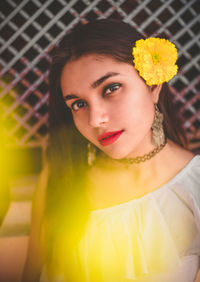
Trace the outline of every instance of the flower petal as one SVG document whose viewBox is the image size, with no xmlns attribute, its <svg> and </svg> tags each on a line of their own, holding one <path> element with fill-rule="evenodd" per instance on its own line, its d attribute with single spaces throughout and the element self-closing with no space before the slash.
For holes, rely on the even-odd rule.
<svg viewBox="0 0 200 282">
<path fill-rule="evenodd" d="M 136 70 L 138 70 L 141 77 L 146 81 L 147 85 L 158 85 L 169 81 L 177 72 L 178 68 L 176 64 L 177 56 L 177 50 L 174 44 L 169 41 L 165 39 L 157 38 L 149 38 L 147 39 L 143 39 L 136 41 L 135 47 L 133 47 L 133 51 L 134 63 Z"/>
</svg>

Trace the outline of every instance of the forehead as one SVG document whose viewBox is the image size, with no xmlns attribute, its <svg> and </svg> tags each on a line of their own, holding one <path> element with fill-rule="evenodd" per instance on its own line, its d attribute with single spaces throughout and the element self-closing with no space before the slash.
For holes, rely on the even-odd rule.
<svg viewBox="0 0 200 282">
<path fill-rule="evenodd" d="M 134 69 L 132 65 L 126 63 L 120 62 L 116 60 L 111 57 L 104 55 L 106 56 L 100 55 L 92 54 L 90 55 L 84 56 L 76 60 L 71 61 L 67 63 L 63 69 L 61 76 L 61 88 L 66 91 L 68 90 L 72 91 L 79 88 L 87 87 L 93 83 L 94 81 L 98 79 L 104 75 L 108 72 L 117 72 L 121 75 L 126 76 L 130 74 Z"/>
</svg>

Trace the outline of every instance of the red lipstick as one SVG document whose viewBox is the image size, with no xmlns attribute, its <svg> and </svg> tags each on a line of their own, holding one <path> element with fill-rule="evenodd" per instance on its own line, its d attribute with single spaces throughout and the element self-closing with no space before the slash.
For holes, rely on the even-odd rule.
<svg viewBox="0 0 200 282">
<path fill-rule="evenodd" d="M 119 131 L 111 132 L 108 132 L 106 133 L 98 136 L 98 140 L 102 146 L 106 146 L 111 144 L 115 142 L 121 135 L 123 132 L 123 130 Z"/>
</svg>

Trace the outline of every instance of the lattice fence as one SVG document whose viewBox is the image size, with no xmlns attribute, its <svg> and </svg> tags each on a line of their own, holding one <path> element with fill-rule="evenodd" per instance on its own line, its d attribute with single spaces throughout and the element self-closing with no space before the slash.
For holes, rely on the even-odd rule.
<svg viewBox="0 0 200 282">
<path fill-rule="evenodd" d="M 48 55 L 52 47 L 66 32 L 80 21 L 85 22 L 99 18 L 119 18 L 129 23 L 143 33 L 150 36 L 160 34 L 165 35 L 173 41 L 180 50 L 178 64 L 180 69 L 179 74 L 172 80 L 171 84 L 175 99 L 180 105 L 185 128 L 191 141 L 191 148 L 200 152 L 200 76 L 199 72 L 200 58 L 200 31 L 199 0 L 193 0 L 89 0 L 73 0 L 69 1 L 61 0 L 2 0 L 0 10 L 0 72 L 1 76 L 0 85 L 1 108 L 3 114 L 8 144 L 19 146 L 40 146 L 46 144 L 48 137 L 48 116 L 47 112 L 48 96 L 47 76 L 48 72 L 48 66 L 50 59 Z"/>
</svg>

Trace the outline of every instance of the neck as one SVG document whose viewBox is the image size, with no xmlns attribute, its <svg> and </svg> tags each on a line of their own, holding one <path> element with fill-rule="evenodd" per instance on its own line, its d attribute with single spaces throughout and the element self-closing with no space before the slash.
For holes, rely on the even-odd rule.
<svg viewBox="0 0 200 282">
<path fill-rule="evenodd" d="M 175 144 L 168 139 L 166 146 L 157 154 L 148 161 L 137 164 L 133 164 L 128 167 L 128 169 L 121 163 L 104 155 L 100 156 L 94 166 L 89 170 L 89 182 L 88 191 L 91 201 L 92 209 L 108 207 L 120 203 L 126 202 L 132 199 L 140 197 L 157 189 L 166 183 L 172 178 L 189 162 L 193 155 Z"/>
<path fill-rule="evenodd" d="M 182 149 L 170 140 L 167 140 L 166 145 L 156 154 L 151 158 L 139 163 L 134 163 L 127 166 L 126 162 L 122 162 L 119 160 L 112 159 L 105 155 L 102 155 L 97 162 L 97 167 L 99 167 L 105 171 L 110 171 L 117 172 L 126 171 L 131 174 L 135 181 L 142 183 L 144 181 L 150 181 L 155 178 L 162 178 L 163 174 L 166 174 L 166 171 L 170 172 L 175 166 L 179 167 L 179 165 L 172 161 L 179 151 L 181 155 L 183 149 Z"/>
</svg>

